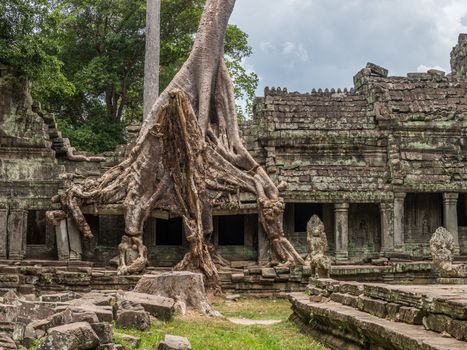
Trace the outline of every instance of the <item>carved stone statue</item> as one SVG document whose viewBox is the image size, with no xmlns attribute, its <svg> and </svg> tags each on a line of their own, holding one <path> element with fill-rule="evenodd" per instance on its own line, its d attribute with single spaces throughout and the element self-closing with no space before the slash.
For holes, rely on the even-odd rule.
<svg viewBox="0 0 467 350">
<path fill-rule="evenodd" d="M 445 278 L 463 278 L 467 277 L 467 265 L 463 264 L 453 264 L 453 248 L 454 242 L 453 235 L 448 230 L 443 227 L 439 227 L 434 233 L 430 241 L 430 250 L 432 257 L 434 267 L 439 276 Z"/>
<path fill-rule="evenodd" d="M 307 224 L 307 251 L 308 255 L 305 262 L 311 266 L 312 274 L 319 278 L 329 278 L 329 276 L 331 265 L 331 260 L 326 254 L 328 247 L 327 238 L 324 229 L 324 224 L 317 215 L 313 215 Z"/>
</svg>

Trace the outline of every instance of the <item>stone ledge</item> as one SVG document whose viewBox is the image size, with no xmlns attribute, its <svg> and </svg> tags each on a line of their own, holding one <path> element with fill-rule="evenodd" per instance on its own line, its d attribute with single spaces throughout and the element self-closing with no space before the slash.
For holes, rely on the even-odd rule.
<svg viewBox="0 0 467 350">
<path fill-rule="evenodd" d="M 402 324 L 383 319 L 341 304 L 330 301 L 321 303 L 309 301 L 309 297 L 303 293 L 291 293 L 289 297 L 294 313 L 290 319 L 297 323 L 303 330 L 315 335 L 328 346 L 335 349 L 366 349 L 372 346 L 376 348 L 388 348 L 388 343 L 392 349 L 401 350 L 405 349 L 418 350 L 424 350 L 428 349 L 437 350 L 464 350 L 467 343 L 450 338 L 446 338 L 437 333 L 426 330 L 421 326 Z M 342 347 L 336 346 L 339 342 L 346 345 Z"/>
</svg>

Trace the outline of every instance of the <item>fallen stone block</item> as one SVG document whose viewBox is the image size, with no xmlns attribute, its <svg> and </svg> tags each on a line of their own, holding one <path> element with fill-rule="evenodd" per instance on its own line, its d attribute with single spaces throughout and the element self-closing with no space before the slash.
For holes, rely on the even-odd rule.
<svg viewBox="0 0 467 350">
<path fill-rule="evenodd" d="M 164 341 L 162 341 L 158 344 L 156 349 L 159 350 L 192 350 L 191 345 L 188 340 L 187 338 L 183 337 L 170 335 L 166 335 Z"/>
<path fill-rule="evenodd" d="M 104 322 L 99 322 L 101 323 L 95 323 L 91 324 L 91 326 L 94 331 L 99 339 L 100 343 L 103 344 L 107 344 L 112 343 L 113 339 L 113 328 L 112 324 Z"/>
<path fill-rule="evenodd" d="M 128 310 L 119 310 L 117 314 L 117 318 L 116 323 L 118 327 L 134 328 L 139 330 L 144 331 L 150 328 L 151 321 L 150 320 L 150 316 L 148 312 L 144 311 L 144 309 L 139 310 L 135 309 Z"/>
<path fill-rule="evenodd" d="M 144 310 L 148 312 L 153 316 L 161 320 L 168 321 L 172 318 L 175 311 L 175 303 L 174 299 L 165 297 L 147 294 L 143 293 L 129 292 L 119 292 L 117 295 L 117 300 L 125 300 L 142 306 Z"/>
<path fill-rule="evenodd" d="M 125 334 L 119 334 L 119 336 L 124 342 L 124 343 L 132 348 L 138 348 L 140 344 L 141 340 L 139 337 L 137 337 Z"/>
<path fill-rule="evenodd" d="M 55 350 L 59 349 L 76 350 L 82 350 L 93 349 L 99 345 L 99 339 L 89 323 L 85 322 L 77 322 L 49 329 L 48 334 L 41 343 L 37 350 Z"/>
<path fill-rule="evenodd" d="M 58 307 L 54 310 L 59 311 L 69 308 L 72 312 L 93 312 L 97 316 L 98 322 L 107 322 L 111 323 L 114 319 L 113 311 L 111 307 L 105 306 L 100 306 L 86 305 L 87 304 L 80 306 L 74 305 Z"/>
</svg>

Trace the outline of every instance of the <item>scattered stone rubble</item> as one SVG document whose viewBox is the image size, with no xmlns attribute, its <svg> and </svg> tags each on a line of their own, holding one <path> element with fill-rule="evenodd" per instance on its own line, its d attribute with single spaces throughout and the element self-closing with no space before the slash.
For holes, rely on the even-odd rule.
<svg viewBox="0 0 467 350">
<path fill-rule="evenodd" d="M 172 319 L 175 309 L 175 301 L 169 298 L 131 292 L 117 291 L 104 291 L 81 294 L 70 292 L 47 294 L 42 295 L 38 298 L 31 296 L 18 296 L 13 291 L 9 291 L 0 298 L 0 349 L 17 349 L 22 346 L 27 348 L 34 343 L 40 343 L 38 350 L 55 350 L 59 349 L 76 350 L 84 349 L 107 350 L 119 349 L 119 346 L 113 343 L 113 321 L 118 327 L 133 328 L 146 331 L 150 326 L 152 317 L 166 321 Z M 123 339 L 128 343 L 137 346 L 138 340 L 126 335 Z"/>
</svg>

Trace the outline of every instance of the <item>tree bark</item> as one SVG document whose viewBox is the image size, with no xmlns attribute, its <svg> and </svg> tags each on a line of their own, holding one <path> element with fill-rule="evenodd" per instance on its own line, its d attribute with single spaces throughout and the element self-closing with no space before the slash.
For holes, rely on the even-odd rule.
<svg viewBox="0 0 467 350">
<path fill-rule="evenodd" d="M 160 12 L 161 0 L 147 0 L 146 25 L 146 45 L 145 56 L 144 79 L 144 120 L 148 115 L 159 94 L 159 76 L 160 54 Z"/>
<path fill-rule="evenodd" d="M 183 66 L 166 89 L 158 98 L 144 122 L 137 140 L 127 159 L 107 172 L 97 181 L 88 181 L 83 185 L 75 185 L 53 199 L 62 204 L 63 211 L 72 216 L 82 233 L 88 237 L 93 235 L 80 209 L 82 205 L 94 203 L 114 203 L 123 201 L 125 220 L 125 234 L 121 246 L 121 260 L 120 273 L 134 272 L 145 267 L 141 264 L 146 258 L 146 249 L 142 243 L 143 225 L 152 209 L 165 209 L 182 217 L 190 250 L 175 269 L 201 272 L 206 276 L 209 286 L 215 287 L 219 285 L 214 248 L 210 241 L 212 230 L 212 207 L 228 203 L 242 191 L 256 194 L 260 221 L 272 244 L 275 260 L 288 264 L 304 264 L 303 260 L 284 235 L 282 224 L 284 202 L 278 192 L 285 187 L 285 183 L 275 185 L 264 170 L 252 157 L 242 143 L 239 134 L 232 82 L 223 59 L 224 51 L 224 37 L 229 18 L 236 0 L 207 0 L 192 52 Z"/>
</svg>

